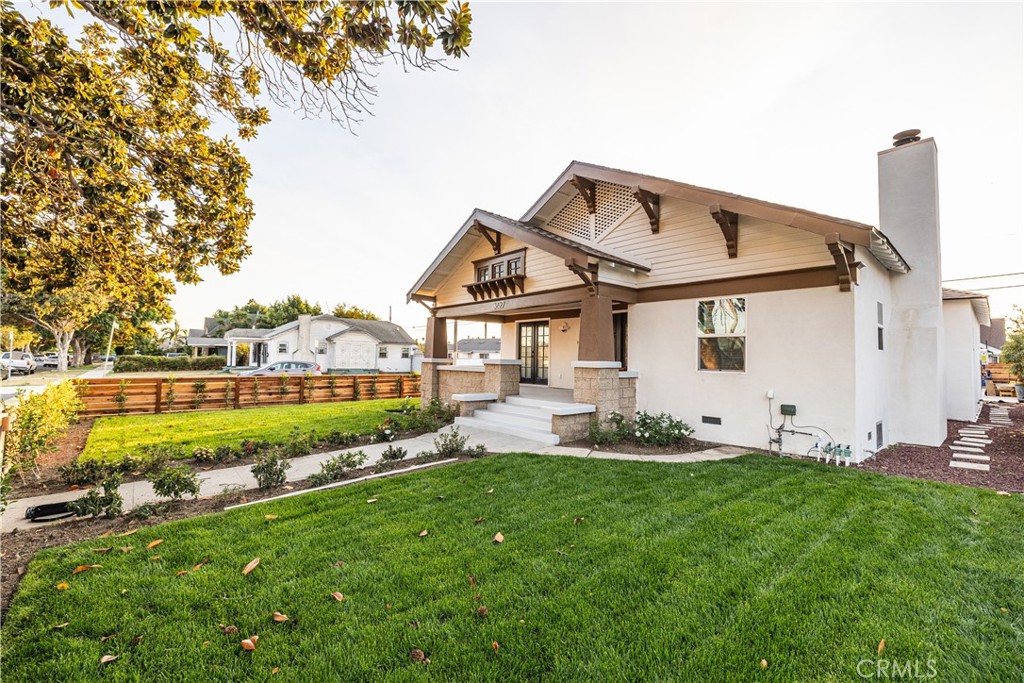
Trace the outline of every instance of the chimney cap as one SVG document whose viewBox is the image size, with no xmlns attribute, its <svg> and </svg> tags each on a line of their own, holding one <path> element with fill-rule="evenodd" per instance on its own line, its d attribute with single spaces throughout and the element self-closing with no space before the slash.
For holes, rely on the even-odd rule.
<svg viewBox="0 0 1024 683">
<path fill-rule="evenodd" d="M 920 137 L 921 129 L 910 129 L 899 132 L 892 137 L 894 141 L 893 146 L 897 147 L 914 142 L 920 141 Z"/>
</svg>

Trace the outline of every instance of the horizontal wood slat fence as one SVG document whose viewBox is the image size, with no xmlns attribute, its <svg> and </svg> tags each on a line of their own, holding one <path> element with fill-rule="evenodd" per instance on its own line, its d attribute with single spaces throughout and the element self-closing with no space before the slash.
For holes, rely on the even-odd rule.
<svg viewBox="0 0 1024 683">
<path fill-rule="evenodd" d="M 171 413 L 202 411 L 393 398 L 417 398 L 420 393 L 420 377 L 411 375 L 382 374 L 378 375 L 357 375 L 285 376 L 287 381 L 282 382 L 282 376 L 232 377 L 223 375 L 175 378 L 173 382 L 168 377 L 77 379 L 76 384 L 80 387 L 83 406 L 80 417 L 87 418 L 116 415 Z"/>
</svg>

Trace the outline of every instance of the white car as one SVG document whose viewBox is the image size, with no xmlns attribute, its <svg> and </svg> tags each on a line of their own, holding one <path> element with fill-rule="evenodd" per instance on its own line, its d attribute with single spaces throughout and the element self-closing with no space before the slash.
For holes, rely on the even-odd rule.
<svg viewBox="0 0 1024 683">
<path fill-rule="evenodd" d="M 0 355 L 0 364 L 6 367 L 12 372 L 19 372 L 25 374 L 31 374 L 35 372 L 37 365 L 31 354 L 17 351 L 12 352 L 8 351 Z"/>
<path fill-rule="evenodd" d="M 52 367 L 56 368 L 58 365 L 58 355 L 55 353 L 50 353 L 43 356 L 44 360 L 40 363 L 44 367 Z"/>
</svg>

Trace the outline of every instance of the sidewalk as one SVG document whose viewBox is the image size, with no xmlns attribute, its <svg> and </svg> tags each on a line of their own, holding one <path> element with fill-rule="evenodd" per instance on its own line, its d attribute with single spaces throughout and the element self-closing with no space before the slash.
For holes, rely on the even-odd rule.
<svg viewBox="0 0 1024 683">
<path fill-rule="evenodd" d="M 749 449 L 726 446 L 695 453 L 671 455 L 637 455 L 549 445 L 519 437 L 463 426 L 459 432 L 469 437 L 468 446 L 484 444 L 491 453 L 532 453 L 553 455 L 653 462 L 688 463 L 736 457 L 748 453 Z M 320 470 L 320 464 L 336 454 L 348 451 L 363 450 L 368 456 L 366 466 L 373 466 L 381 460 L 381 454 L 388 446 L 405 447 L 411 459 L 420 452 L 432 449 L 437 433 L 429 433 L 414 438 L 388 443 L 378 443 L 360 447 L 291 458 L 291 467 L 287 472 L 287 481 L 301 480 Z M 200 472 L 200 496 L 209 496 L 221 493 L 227 488 L 256 489 L 257 485 L 248 465 Z M 32 523 L 24 517 L 25 509 L 35 505 L 73 500 L 84 494 L 81 490 L 56 493 L 13 501 L 3 513 L 0 527 L 5 533 L 14 529 L 40 528 L 48 524 Z M 146 503 L 159 501 L 150 483 L 146 480 L 123 484 L 119 489 L 124 499 L 124 511 L 128 512 Z M 449 431 L 453 427 L 447 427 L 441 431 Z"/>
</svg>

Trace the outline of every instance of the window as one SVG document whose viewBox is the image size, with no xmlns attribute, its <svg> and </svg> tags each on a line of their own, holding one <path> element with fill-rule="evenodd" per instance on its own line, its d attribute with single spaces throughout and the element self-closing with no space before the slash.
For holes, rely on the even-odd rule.
<svg viewBox="0 0 1024 683">
<path fill-rule="evenodd" d="M 507 262 L 507 271 L 509 276 L 517 275 L 521 272 L 522 266 L 522 261 L 520 257 L 515 258 L 511 259 Z"/>
<path fill-rule="evenodd" d="M 477 275 L 476 279 L 478 282 L 485 281 L 489 279 L 490 269 L 488 266 L 483 266 L 478 268 L 477 269 Z"/>
<path fill-rule="evenodd" d="M 708 371 L 745 371 L 746 312 L 744 298 L 724 298 L 699 301 L 697 311 L 698 369 Z"/>
<path fill-rule="evenodd" d="M 883 305 L 881 302 L 877 302 L 877 344 L 878 350 L 884 350 L 884 316 Z"/>
<path fill-rule="evenodd" d="M 479 358 L 482 359 L 488 359 L 490 358 L 490 354 L 488 353 L 479 353 Z"/>
<path fill-rule="evenodd" d="M 407 347 L 403 347 L 401 351 L 401 358 L 406 359 L 410 358 L 410 349 Z"/>
<path fill-rule="evenodd" d="M 492 265 L 492 279 L 498 279 L 504 277 L 505 273 L 505 262 L 497 262 Z"/>
<path fill-rule="evenodd" d="M 508 277 L 525 275 L 525 249 L 520 249 L 512 252 L 474 261 L 475 275 L 475 282 L 481 282 Z"/>
<path fill-rule="evenodd" d="M 378 351 L 378 358 L 387 358 L 388 356 L 388 350 L 386 346 L 381 346 Z"/>
<path fill-rule="evenodd" d="M 278 344 L 278 350 L 277 348 L 278 353 L 287 353 L 288 351 L 288 346 L 287 342 L 282 342 Z"/>
</svg>

